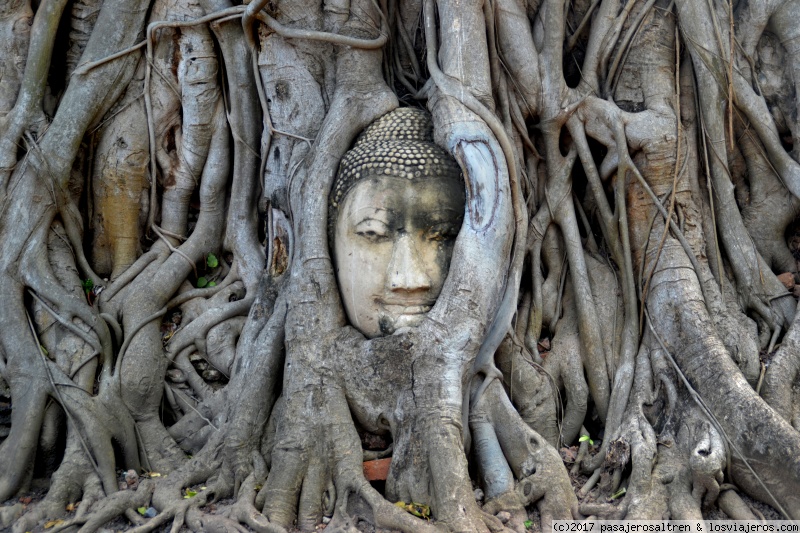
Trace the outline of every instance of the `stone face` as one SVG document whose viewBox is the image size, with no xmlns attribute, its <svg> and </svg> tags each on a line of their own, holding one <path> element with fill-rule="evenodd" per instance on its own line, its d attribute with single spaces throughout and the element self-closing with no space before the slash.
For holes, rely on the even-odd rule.
<svg viewBox="0 0 800 533">
<path fill-rule="evenodd" d="M 463 191 L 455 181 L 437 178 L 417 182 L 393 177 L 366 179 L 353 187 L 342 205 L 336 225 L 334 250 L 336 270 L 345 310 L 352 325 L 370 338 L 390 334 L 399 328 L 417 326 L 435 303 L 446 277 L 455 239 L 460 228 L 463 214 Z"/>
<path fill-rule="evenodd" d="M 344 156 L 331 195 L 333 255 L 345 311 L 351 324 L 369 338 L 388 335 L 401 328 L 419 325 L 438 297 L 447 274 L 453 247 L 463 219 L 465 198 L 457 164 L 447 153 L 432 142 L 430 119 L 422 111 L 405 108 L 386 115 L 367 128 L 353 149 Z"/>
</svg>

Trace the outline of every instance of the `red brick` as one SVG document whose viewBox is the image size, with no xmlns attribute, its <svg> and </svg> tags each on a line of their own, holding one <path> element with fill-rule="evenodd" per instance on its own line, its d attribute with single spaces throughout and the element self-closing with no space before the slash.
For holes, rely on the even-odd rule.
<svg viewBox="0 0 800 533">
<path fill-rule="evenodd" d="M 364 461 L 363 466 L 364 474 L 367 480 L 371 481 L 386 480 L 388 476 L 388 473 L 391 462 L 391 458 L 385 458 L 369 461 Z"/>
<path fill-rule="evenodd" d="M 790 272 L 786 272 L 777 276 L 779 280 L 783 283 L 787 290 L 792 290 L 795 285 L 794 275 Z"/>
</svg>

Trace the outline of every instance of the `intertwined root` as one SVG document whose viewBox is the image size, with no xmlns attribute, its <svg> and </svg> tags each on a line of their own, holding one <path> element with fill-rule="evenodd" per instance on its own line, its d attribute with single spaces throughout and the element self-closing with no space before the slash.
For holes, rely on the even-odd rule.
<svg viewBox="0 0 800 533">
<path fill-rule="evenodd" d="M 751 518 L 729 487 L 732 482 L 797 519 L 800 445 L 793 387 L 799 369 L 793 301 L 770 269 L 796 270 L 783 240 L 800 192 L 799 144 L 795 96 L 780 88 L 796 82 L 797 2 L 752 2 L 729 14 L 724 4 L 649 2 L 411 2 L 380 11 L 374 2 L 254 2 L 238 8 L 215 1 L 106 1 L 93 27 L 98 1 L 38 1 L 34 24 L 30 2 L 15 1 L 0 9 L 8 68 L 0 81 L 1 370 L 13 400 L 11 432 L 0 445 L 0 501 L 28 485 L 35 455 L 59 449 L 59 431 L 66 433 L 65 451 L 46 498 L 14 524 L 17 532 L 64 514 L 66 504 L 81 500 L 76 516 L 56 527 L 91 530 L 124 513 L 143 532 L 171 521 L 173 529 L 285 531 L 294 526 L 312 530 L 326 516 L 332 530 L 352 531 L 361 519 L 402 531 L 524 531 L 525 506 L 536 505 L 544 528 L 553 520 L 595 515 L 610 518 L 697 518 L 715 501 L 731 516 Z M 341 156 L 364 127 L 399 104 L 393 88 L 407 101 L 431 108 L 438 143 L 452 152 L 464 171 L 469 202 L 447 285 L 419 330 L 368 341 L 345 325 L 326 241 L 326 196 Z M 585 441 L 575 470 L 601 481 L 597 494 L 617 501 L 579 504 L 555 447 L 572 443 L 591 421 L 606 433 L 593 457 Z M 393 436 L 393 458 L 385 498 L 364 479 L 357 427 Z M 58 21 L 69 4 L 74 38 L 62 101 L 44 97 Z M 117 492 L 116 467 L 169 474 Z M 437 522 L 427 523 L 392 505 L 392 499 L 429 505 Z M 86 131 L 108 111 L 93 151 L 80 149 Z M 204 378 L 198 361 L 231 378 L 226 388 Z M 146 59 L 133 44 L 149 10 L 153 23 L 146 32 Z M 770 368 L 760 365 L 758 349 L 771 349 L 788 328 Z M 201 509 L 231 496 L 236 502 L 215 515 Z M 82 233 L 82 202 L 90 202 L 92 232 Z M 474 500 L 471 473 L 486 493 L 482 509 Z M 152 506 L 158 515 L 146 521 L 131 509 Z M 41 101 L 54 122 L 44 129 Z M 180 329 L 164 323 L 166 317 L 182 319 Z M 511 515 L 505 526 L 493 515 L 502 511 Z M 140 256 L 143 234 L 154 239 Z M 760 384 L 769 408 L 752 389 Z M 107 284 L 92 268 L 111 274 Z"/>
</svg>

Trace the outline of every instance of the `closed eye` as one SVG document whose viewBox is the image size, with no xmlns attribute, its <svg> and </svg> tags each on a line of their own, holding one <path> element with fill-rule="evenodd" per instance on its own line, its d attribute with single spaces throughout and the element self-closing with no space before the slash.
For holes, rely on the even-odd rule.
<svg viewBox="0 0 800 533">
<path fill-rule="evenodd" d="M 388 226 L 382 221 L 375 219 L 369 218 L 363 220 L 356 225 L 354 229 L 356 235 L 367 240 L 367 241 L 375 243 L 382 242 L 389 239 L 390 232 Z"/>
<path fill-rule="evenodd" d="M 428 240 L 439 242 L 449 241 L 453 240 L 457 237 L 459 229 L 458 227 L 451 224 L 438 224 L 429 229 L 426 236 Z"/>
<path fill-rule="evenodd" d="M 380 242 L 383 240 L 388 239 L 388 236 L 371 230 L 363 231 L 356 232 L 357 235 L 370 241 L 375 242 Z"/>
</svg>

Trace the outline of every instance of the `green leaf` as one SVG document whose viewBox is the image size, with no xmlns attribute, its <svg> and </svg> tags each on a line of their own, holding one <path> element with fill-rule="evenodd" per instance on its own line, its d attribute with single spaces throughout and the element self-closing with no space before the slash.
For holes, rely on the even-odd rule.
<svg viewBox="0 0 800 533">
<path fill-rule="evenodd" d="M 612 495 L 611 498 L 613 500 L 618 498 L 626 494 L 626 488 L 623 487 Z"/>
<path fill-rule="evenodd" d="M 94 288 L 94 284 L 92 279 L 86 279 L 81 281 L 81 285 L 84 291 L 88 293 L 89 292 Z"/>
<path fill-rule="evenodd" d="M 579 438 L 579 442 L 583 442 L 588 441 L 590 445 L 593 445 L 594 444 L 593 440 L 588 436 L 590 435 L 583 435 Z"/>
<path fill-rule="evenodd" d="M 216 268 L 219 264 L 217 257 L 212 253 L 209 253 L 207 257 L 207 261 L 206 262 L 209 268 Z"/>
<path fill-rule="evenodd" d="M 203 288 L 207 286 L 208 284 L 208 280 L 204 277 L 199 277 L 197 281 L 197 287 L 199 288 Z"/>
<path fill-rule="evenodd" d="M 207 286 L 210 287 L 215 287 L 217 285 L 216 282 L 212 281 L 210 281 Z"/>
<path fill-rule="evenodd" d="M 186 489 L 184 499 L 189 499 L 197 495 L 197 492 L 191 489 Z"/>
<path fill-rule="evenodd" d="M 533 525 L 533 524 L 532 520 L 527 520 L 523 522 L 525 529 L 531 529 Z"/>
<path fill-rule="evenodd" d="M 407 512 L 411 514 L 420 518 L 429 519 L 431 515 L 431 510 L 429 506 L 422 504 L 412 502 L 407 504 L 403 501 L 399 501 L 394 504 L 403 509 Z"/>
<path fill-rule="evenodd" d="M 431 514 L 430 507 L 424 504 L 412 503 L 406 507 L 407 511 L 416 516 L 422 518 L 429 518 Z"/>
<path fill-rule="evenodd" d="M 138 513 L 144 516 L 147 510 L 147 508 L 145 507 L 138 507 L 137 509 Z"/>
</svg>

